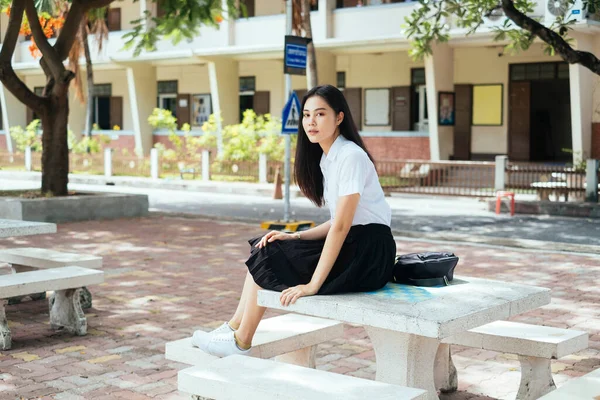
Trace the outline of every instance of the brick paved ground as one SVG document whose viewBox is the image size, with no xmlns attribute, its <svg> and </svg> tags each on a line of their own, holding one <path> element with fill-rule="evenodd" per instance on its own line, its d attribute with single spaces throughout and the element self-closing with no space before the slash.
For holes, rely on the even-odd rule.
<svg viewBox="0 0 600 400">
<path fill-rule="evenodd" d="M 91 288 L 94 298 L 94 307 L 88 311 L 88 336 L 80 337 L 49 331 L 46 302 L 30 302 L 8 307 L 7 313 L 13 336 L 13 350 L 0 352 L 0 399 L 31 398 L 56 399 L 173 399 L 188 398 L 176 391 L 176 372 L 184 366 L 164 360 L 164 343 L 188 336 L 196 329 L 209 329 L 222 323 L 234 310 L 245 273 L 243 262 L 248 251 L 247 237 L 263 233 L 256 226 L 237 223 L 216 223 L 208 220 L 154 216 L 142 219 L 61 224 L 57 234 L 0 240 L 0 247 L 23 246 L 51 247 L 59 250 L 91 253 L 104 257 L 105 284 Z M 585 330 L 590 333 L 590 349 L 552 363 L 557 383 L 586 373 L 599 365 L 600 337 L 600 258 L 582 255 L 554 254 L 477 246 L 423 243 L 398 240 L 399 253 L 436 249 L 451 249 L 461 256 L 459 274 L 485 277 L 549 287 L 553 288 L 553 300 L 551 305 L 518 317 L 519 321 Z M 447 400 L 513 398 L 518 386 L 519 372 L 515 357 L 491 352 L 456 348 L 455 362 L 459 371 L 459 393 L 441 397 Z M 363 328 L 347 325 L 344 337 L 320 346 L 317 365 L 321 369 L 373 379 L 375 370 L 374 353 Z"/>
</svg>

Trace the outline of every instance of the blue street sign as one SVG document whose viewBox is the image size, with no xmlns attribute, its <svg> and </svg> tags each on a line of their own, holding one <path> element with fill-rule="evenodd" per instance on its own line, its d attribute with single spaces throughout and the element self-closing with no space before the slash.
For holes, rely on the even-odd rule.
<svg viewBox="0 0 600 400">
<path fill-rule="evenodd" d="M 305 69 L 307 61 L 307 47 L 305 46 L 294 44 L 286 44 L 286 52 L 285 57 L 286 67 L 292 68 Z"/>
<path fill-rule="evenodd" d="M 300 109 L 301 105 L 298 97 L 295 92 L 292 92 L 283 110 L 282 117 L 282 134 L 293 134 L 297 133 L 300 121 L 300 115 L 301 117 Z"/>
<path fill-rule="evenodd" d="M 308 54 L 307 45 L 313 39 L 295 36 L 286 35 L 284 45 L 284 74 L 302 75 L 306 75 L 307 58 Z"/>
</svg>

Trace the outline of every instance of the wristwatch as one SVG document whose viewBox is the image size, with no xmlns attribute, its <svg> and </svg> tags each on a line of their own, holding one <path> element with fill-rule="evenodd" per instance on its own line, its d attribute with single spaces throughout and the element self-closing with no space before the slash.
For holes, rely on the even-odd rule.
<svg viewBox="0 0 600 400">
<path fill-rule="evenodd" d="M 299 240 L 301 239 L 300 232 L 295 232 L 295 235 L 298 240 Z"/>
</svg>

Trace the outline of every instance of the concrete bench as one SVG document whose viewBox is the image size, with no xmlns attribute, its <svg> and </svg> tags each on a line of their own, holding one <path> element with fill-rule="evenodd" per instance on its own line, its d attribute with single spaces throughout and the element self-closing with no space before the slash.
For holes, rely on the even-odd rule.
<svg viewBox="0 0 600 400">
<path fill-rule="evenodd" d="M 318 344 L 343 336 L 343 324 L 337 321 L 294 314 L 287 314 L 262 320 L 258 327 L 253 342 L 253 346 L 249 356 L 260 358 L 268 358 L 277 357 L 275 360 L 312 368 L 315 367 L 316 348 Z M 203 366 L 219 358 L 204 352 L 191 344 L 191 337 L 167 343 L 165 350 L 165 359 L 196 366 Z"/>
<path fill-rule="evenodd" d="M 6 350 L 10 349 L 12 344 L 11 335 L 5 313 L 5 307 L 7 303 L 7 298 L 50 290 L 55 291 L 55 300 L 50 309 L 50 324 L 53 329 L 64 329 L 79 336 L 87 334 L 87 321 L 80 304 L 79 292 L 83 286 L 102 283 L 104 279 L 102 271 L 74 266 L 24 272 L 18 274 L 4 275 L 0 276 L 0 349 Z"/>
<path fill-rule="evenodd" d="M 49 249 L 28 247 L 24 248 L 16 248 L 0 250 L 0 262 L 9 263 L 14 273 L 18 273 L 40 269 L 55 268 L 76 265 L 81 267 L 94 269 L 102 267 L 102 257 L 92 255 L 75 253 L 61 252 Z M 82 288 L 81 295 L 81 303 L 83 310 L 92 307 L 91 293 L 86 288 Z M 29 296 L 34 300 L 45 299 L 45 293 L 33 293 Z M 21 297 L 17 297 L 9 299 L 9 304 L 15 304 L 20 302 Z"/>
<path fill-rule="evenodd" d="M 426 399 L 426 392 L 421 389 L 416 389 L 369 380 L 267 360 L 237 355 L 233 355 L 214 361 L 203 367 L 191 367 L 178 372 L 178 390 L 190 394 L 195 398 L 222 400 L 237 400 L 241 399 L 254 400 L 286 399 L 307 400 L 354 400 L 375 399 L 379 400 Z"/>
<path fill-rule="evenodd" d="M 568 381 L 562 386 L 546 395 L 541 397 L 540 400 L 563 400 L 567 399 L 572 400 L 597 400 L 600 393 L 600 368 L 599 368 L 581 377 L 572 379 Z"/>
<path fill-rule="evenodd" d="M 444 339 L 441 343 L 465 346 L 518 355 L 521 366 L 521 380 L 516 399 L 521 400 L 534 400 L 556 388 L 551 373 L 551 359 L 556 359 L 588 348 L 588 336 L 586 332 L 505 321 L 497 321 L 468 331 L 461 334 Z M 448 376 L 455 372 L 449 352 L 442 356 L 438 351 L 438 356 L 450 357 L 449 362 L 440 362 L 436 364 L 449 369 Z M 451 391 L 457 388 L 442 388 L 443 391 Z"/>
</svg>

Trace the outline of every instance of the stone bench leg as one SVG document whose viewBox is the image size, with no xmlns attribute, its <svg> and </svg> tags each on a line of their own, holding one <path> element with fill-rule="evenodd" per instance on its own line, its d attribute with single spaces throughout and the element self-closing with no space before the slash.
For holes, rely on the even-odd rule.
<svg viewBox="0 0 600 400">
<path fill-rule="evenodd" d="M 439 400 L 434 382 L 434 361 L 440 343 L 438 339 L 398 332 L 369 326 L 365 326 L 366 330 L 371 340 L 376 356 L 377 367 L 376 374 L 376 381 L 427 390 L 426 400 Z"/>
<path fill-rule="evenodd" d="M 280 355 L 275 357 L 276 361 L 292 364 L 309 368 L 315 368 L 316 364 L 315 362 L 317 346 L 314 345 L 292 352 Z"/>
<path fill-rule="evenodd" d="M 76 289 L 60 290 L 55 292 L 53 299 L 54 301 L 50 301 L 50 324 L 53 329 L 66 329 L 70 332 L 80 336 L 86 335 L 87 331 L 87 322 L 80 303 L 80 288 Z"/>
<path fill-rule="evenodd" d="M 434 374 L 435 386 L 443 393 L 449 393 L 457 391 L 457 372 L 451 356 L 451 346 L 447 344 L 440 344 L 436 356 L 434 368 Z"/>
<path fill-rule="evenodd" d="M 519 389 L 516 398 L 518 400 L 534 400 L 556 389 L 551 373 L 551 359 L 533 357 L 519 356 L 519 360 L 521 365 L 521 380 Z"/>
<path fill-rule="evenodd" d="M 5 307 L 8 302 L 6 299 L 0 299 L 0 350 L 9 350 L 12 345 L 12 341 L 11 334 L 6 317 L 5 312 Z"/>
<path fill-rule="evenodd" d="M 19 304 L 26 297 L 30 297 L 32 301 L 41 300 L 46 298 L 46 292 L 42 292 L 24 296 L 18 296 L 9 298 L 8 303 L 10 305 Z M 32 271 L 37 270 L 37 268 L 16 264 L 9 264 L 11 269 L 12 269 L 13 273 L 18 273 Z"/>
</svg>

